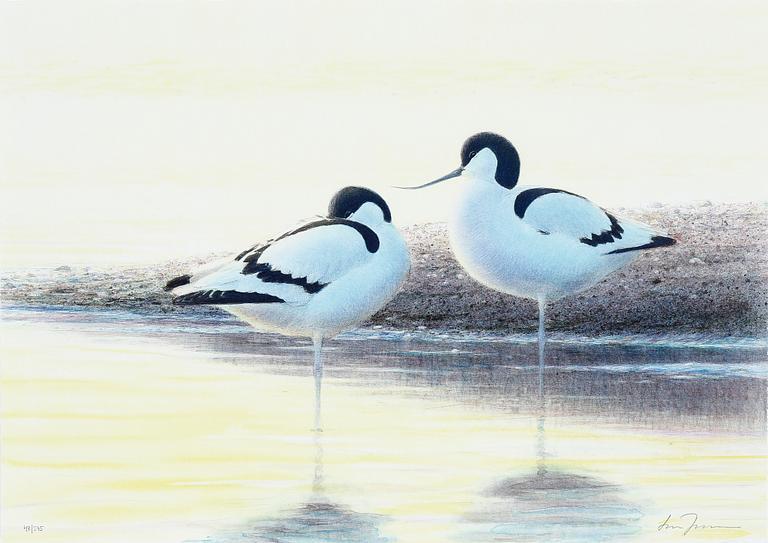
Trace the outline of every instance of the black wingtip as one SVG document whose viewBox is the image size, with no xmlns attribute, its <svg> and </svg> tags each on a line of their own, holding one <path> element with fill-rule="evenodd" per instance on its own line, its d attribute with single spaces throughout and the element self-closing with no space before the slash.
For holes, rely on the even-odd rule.
<svg viewBox="0 0 768 543">
<path fill-rule="evenodd" d="M 676 244 L 677 240 L 673 238 L 666 236 L 653 236 L 651 239 L 651 248 L 671 246 Z"/>
<path fill-rule="evenodd" d="M 170 291 L 176 288 L 190 283 L 191 277 L 189 274 L 184 274 L 186 275 L 179 276 L 168 281 L 164 287 L 164 291 Z"/>
<path fill-rule="evenodd" d="M 206 291 L 198 291 L 185 294 L 174 297 L 172 301 L 173 305 L 206 305 L 214 303 L 211 296 L 215 291 L 208 290 Z"/>
<path fill-rule="evenodd" d="M 653 236 L 650 242 L 645 244 L 633 247 L 629 247 L 618 249 L 605 253 L 607 255 L 638 251 L 664 247 L 675 245 L 678 242 L 673 238 L 666 236 Z"/>
<path fill-rule="evenodd" d="M 272 295 L 255 292 L 225 291 L 215 290 L 205 290 L 188 293 L 178 296 L 173 299 L 172 303 L 176 305 L 215 305 L 248 304 L 284 303 L 283 299 Z"/>
</svg>

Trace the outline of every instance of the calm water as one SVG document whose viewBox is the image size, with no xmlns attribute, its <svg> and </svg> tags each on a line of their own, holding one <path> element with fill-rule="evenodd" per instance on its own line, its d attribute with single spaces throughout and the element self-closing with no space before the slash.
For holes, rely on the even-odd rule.
<svg viewBox="0 0 768 543">
<path fill-rule="evenodd" d="M 252 333 L 235 322 L 109 313 L 5 309 L 2 325 L 2 541 L 231 543 L 236 542 L 428 542 L 762 541 L 766 541 L 766 358 L 764 348 L 732 344 L 709 348 L 555 343 L 549 347 L 543 394 L 539 394 L 535 345 L 527 342 L 479 342 L 447 337 L 434 342 L 400 333 L 357 333 L 328 344 L 321 434 L 312 432 L 314 398 L 309 342 Z"/>
</svg>

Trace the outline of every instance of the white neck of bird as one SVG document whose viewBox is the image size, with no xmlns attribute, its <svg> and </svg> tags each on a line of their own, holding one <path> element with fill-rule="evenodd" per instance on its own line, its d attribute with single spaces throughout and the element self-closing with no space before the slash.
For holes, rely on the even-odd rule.
<svg viewBox="0 0 768 543">
<path fill-rule="evenodd" d="M 349 219 L 367 225 L 365 226 L 374 227 L 380 225 L 384 222 L 384 216 L 380 207 L 372 202 L 366 202 L 356 211 L 349 217 Z"/>
<path fill-rule="evenodd" d="M 464 168 L 463 176 L 482 181 L 496 183 L 495 178 L 498 162 L 495 154 L 489 148 L 484 148 L 475 155 Z"/>
</svg>

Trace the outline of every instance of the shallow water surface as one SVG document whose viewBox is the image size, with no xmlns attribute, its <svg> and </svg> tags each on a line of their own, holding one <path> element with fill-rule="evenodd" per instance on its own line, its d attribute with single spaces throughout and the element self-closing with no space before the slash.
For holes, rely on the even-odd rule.
<svg viewBox="0 0 768 543">
<path fill-rule="evenodd" d="M 314 402 L 310 342 L 254 333 L 228 321 L 199 321 L 102 312 L 51 312 L 6 309 L 2 325 L 2 541 L 101 542 L 451 542 L 766 540 L 766 357 L 761 348 L 666 348 L 638 345 L 603 346 L 564 342 L 550 345 L 540 394 L 535 344 L 524 342 L 430 341 L 405 334 L 353 334 L 327 344 L 322 410 L 323 432 L 312 432 Z"/>
</svg>

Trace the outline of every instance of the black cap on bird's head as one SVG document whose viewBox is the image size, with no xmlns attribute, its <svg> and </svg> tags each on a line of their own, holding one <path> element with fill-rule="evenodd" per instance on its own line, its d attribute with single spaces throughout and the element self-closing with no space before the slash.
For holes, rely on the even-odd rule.
<svg viewBox="0 0 768 543">
<path fill-rule="evenodd" d="M 391 222 L 391 212 L 385 200 L 377 193 L 367 188 L 363 187 L 349 186 L 340 190 L 334 195 L 329 204 L 328 211 L 328 216 L 332 218 L 346 219 L 359 210 L 365 204 L 370 202 L 379 207 L 383 216 L 383 220 L 387 222 Z"/>
<path fill-rule="evenodd" d="M 484 150 L 488 149 L 492 155 L 478 157 L 487 163 L 478 165 L 477 170 L 489 165 L 487 161 L 492 163 L 495 158 L 495 166 L 494 171 L 488 172 L 499 185 L 508 189 L 513 188 L 517 183 L 520 171 L 520 160 L 516 149 L 507 139 L 500 135 L 490 132 L 480 132 L 468 138 L 464 143 L 461 150 L 461 166 L 443 177 L 419 186 L 411 187 L 398 187 L 402 188 L 413 189 L 423 188 L 453 178 L 461 176 L 465 171 L 471 171 L 475 168 L 473 159 Z"/>
<path fill-rule="evenodd" d="M 461 152 L 462 168 L 466 167 L 479 152 L 487 148 L 495 155 L 497 162 L 495 177 L 497 183 L 506 188 L 511 188 L 515 186 L 519 177 L 520 169 L 520 161 L 517 151 L 510 141 L 500 135 L 490 132 L 481 132 L 470 137 L 463 144 Z"/>
</svg>

